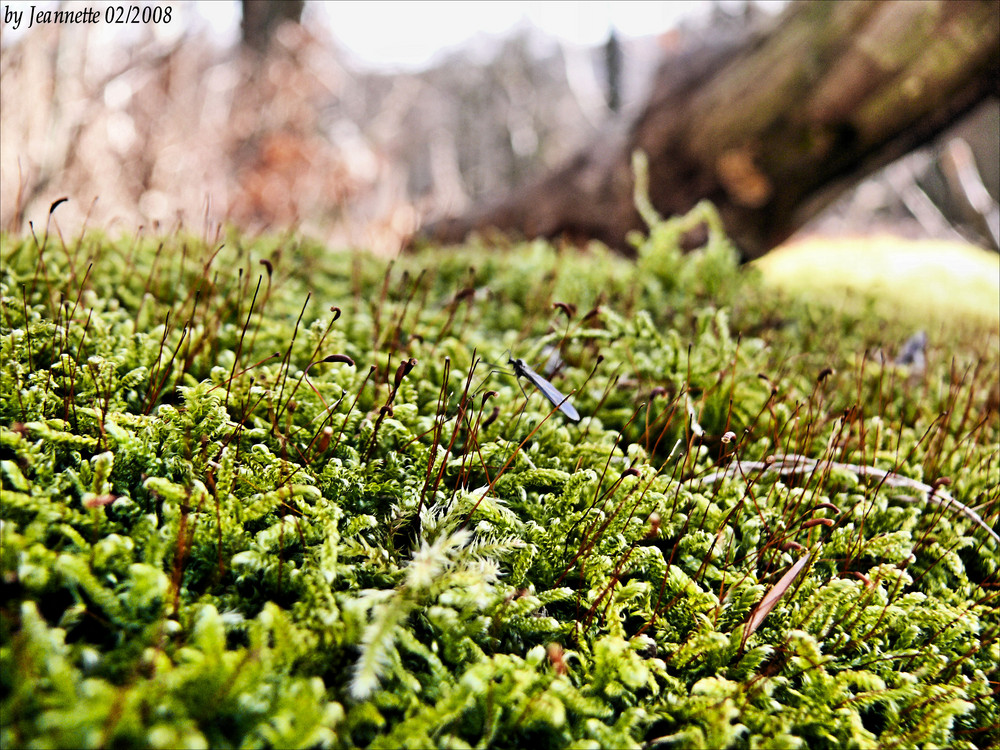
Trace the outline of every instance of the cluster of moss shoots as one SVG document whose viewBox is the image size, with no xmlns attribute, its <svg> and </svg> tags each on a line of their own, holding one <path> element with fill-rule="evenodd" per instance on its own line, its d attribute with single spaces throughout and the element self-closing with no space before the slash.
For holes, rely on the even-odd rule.
<svg viewBox="0 0 1000 750">
<path fill-rule="evenodd" d="M 835 311 L 765 288 L 753 269 L 741 268 L 710 206 L 634 237 L 635 260 L 546 244 L 429 249 L 388 262 L 357 252 L 332 252 L 299 238 L 105 237 L 92 232 L 70 242 L 47 230 L 2 239 L 0 334 L 0 453 L 3 597 L 0 606 L 0 745 L 50 747 L 811 747 L 981 747 L 1000 742 L 998 592 L 1000 473 L 996 331 L 988 324 L 936 321 L 922 368 L 892 362 L 916 323 L 877 317 L 864 299 Z M 508 349 L 569 397 L 582 418 L 575 424 L 530 385 L 502 371 Z M 678 249 L 682 236 L 699 223 L 709 228 L 706 245 L 687 255 Z"/>
</svg>

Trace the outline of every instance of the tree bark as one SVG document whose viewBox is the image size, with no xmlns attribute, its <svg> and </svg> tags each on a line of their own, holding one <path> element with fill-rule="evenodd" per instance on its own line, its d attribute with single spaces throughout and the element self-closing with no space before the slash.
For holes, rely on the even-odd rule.
<svg viewBox="0 0 1000 750">
<path fill-rule="evenodd" d="M 608 132 L 562 167 L 539 178 L 499 202 L 428 226 L 422 236 L 443 243 L 461 241 L 468 233 L 493 228 L 530 237 L 566 236 L 575 240 L 596 239 L 628 254 L 627 233 L 644 227 L 633 201 L 632 153 L 639 148 L 648 155 L 651 204 L 664 216 L 682 214 L 706 197 L 716 204 L 729 232 L 747 260 L 765 254 L 860 179 L 928 141 L 986 97 L 1000 95 L 1000 6 L 993 0 L 849 0 L 838 2 L 794 2 L 767 31 L 709 45 L 663 62 L 650 97 L 632 121 Z"/>
</svg>

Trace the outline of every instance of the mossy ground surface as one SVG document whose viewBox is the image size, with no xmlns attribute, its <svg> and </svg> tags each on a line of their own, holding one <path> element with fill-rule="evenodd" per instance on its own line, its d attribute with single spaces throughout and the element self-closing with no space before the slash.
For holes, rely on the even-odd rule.
<svg viewBox="0 0 1000 750">
<path fill-rule="evenodd" d="M 933 484 L 995 526 L 1000 512 L 998 331 L 984 321 L 889 315 L 864 295 L 837 309 L 765 287 L 754 269 L 741 269 L 709 210 L 696 217 L 656 225 L 638 245 L 638 260 L 536 244 L 423 251 L 390 264 L 363 254 L 333 252 L 298 239 L 204 241 L 184 236 L 113 241 L 94 233 L 76 241 L 2 237 L 0 476 L 2 480 L 0 670 L 2 747 L 810 747 L 983 747 L 1000 742 L 997 686 L 1000 657 L 999 548 L 990 531 L 914 489 Z M 584 416 L 572 424 L 531 386 L 490 370 L 508 349 L 548 376 Z M 890 362 L 918 327 L 929 334 L 925 368 Z M 805 474 L 760 472 L 758 462 L 789 453 L 820 461 Z M 707 216 L 712 229 L 706 246 L 684 257 L 676 248 L 684 229 Z M 860 466 L 887 470 L 910 484 L 862 473 Z"/>
</svg>

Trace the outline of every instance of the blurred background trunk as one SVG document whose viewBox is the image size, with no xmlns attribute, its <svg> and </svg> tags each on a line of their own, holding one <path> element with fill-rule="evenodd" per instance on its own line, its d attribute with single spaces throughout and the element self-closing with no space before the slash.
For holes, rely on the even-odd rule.
<svg viewBox="0 0 1000 750">
<path fill-rule="evenodd" d="M 473 206 L 467 213 L 428 224 L 421 236 L 439 242 L 458 242 L 471 232 L 494 229 L 530 237 L 566 237 L 575 241 L 595 239 L 628 253 L 627 232 L 645 228 L 633 204 L 632 152 L 642 150 L 649 158 L 650 201 L 663 216 L 683 213 L 706 197 L 717 205 L 729 231 L 746 259 L 757 258 L 784 240 L 851 185 L 930 140 L 986 98 L 1000 94 L 1000 16 L 994 0 L 962 0 L 918 3 L 905 0 L 859 0 L 850 2 L 794 2 L 767 30 L 720 34 L 702 46 L 667 59 L 660 67 L 647 101 L 630 121 L 611 123 L 569 161 L 497 201 Z"/>
<path fill-rule="evenodd" d="M 266 52 L 278 28 L 285 22 L 299 23 L 305 4 L 304 0 L 284 0 L 277 2 L 270 0 L 241 0 L 241 38 L 244 46 L 262 54 Z"/>
</svg>

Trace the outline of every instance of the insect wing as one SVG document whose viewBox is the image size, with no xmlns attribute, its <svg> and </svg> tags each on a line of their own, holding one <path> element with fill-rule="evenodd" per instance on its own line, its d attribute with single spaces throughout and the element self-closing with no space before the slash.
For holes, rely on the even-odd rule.
<svg viewBox="0 0 1000 750">
<path fill-rule="evenodd" d="M 579 413 L 561 392 L 547 380 L 536 372 L 521 359 L 509 359 L 509 363 L 513 366 L 516 376 L 522 376 L 529 380 L 553 405 L 558 407 L 569 419 L 575 422 L 579 422 L 581 418 Z"/>
</svg>

